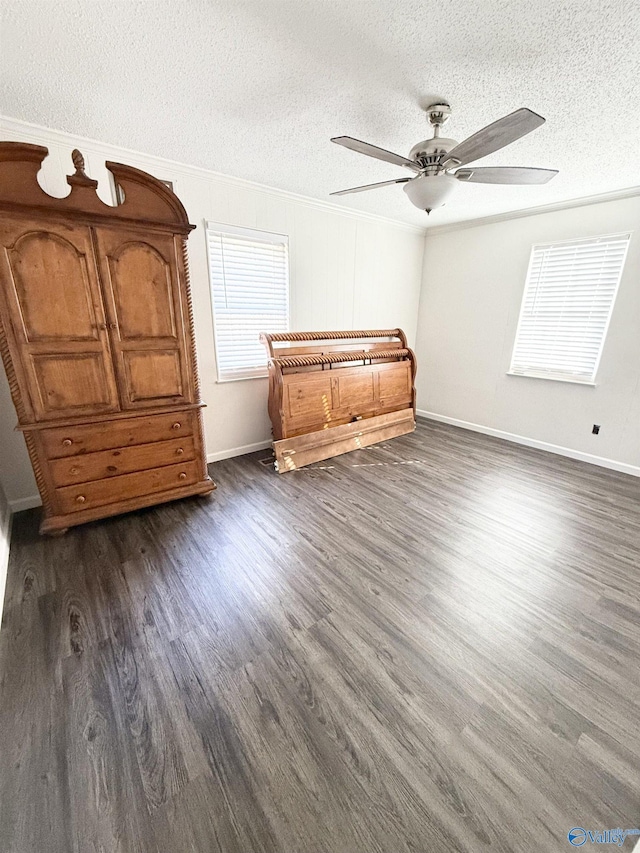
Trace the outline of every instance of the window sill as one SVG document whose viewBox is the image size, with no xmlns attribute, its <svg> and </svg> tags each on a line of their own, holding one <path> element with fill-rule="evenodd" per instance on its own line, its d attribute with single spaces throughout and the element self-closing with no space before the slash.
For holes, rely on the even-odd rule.
<svg viewBox="0 0 640 853">
<path fill-rule="evenodd" d="M 569 377 L 551 376 L 533 373 L 519 373 L 511 371 L 507 371 L 507 375 L 523 378 L 539 379 L 548 381 L 561 382 L 580 385 L 590 387 L 596 387 L 595 381 L 577 379 Z"/>
<path fill-rule="evenodd" d="M 219 376 L 216 380 L 216 384 L 223 384 L 232 383 L 240 381 L 260 379 L 267 379 L 269 374 L 265 371 L 264 373 L 244 375 L 229 377 L 221 378 Z"/>
</svg>

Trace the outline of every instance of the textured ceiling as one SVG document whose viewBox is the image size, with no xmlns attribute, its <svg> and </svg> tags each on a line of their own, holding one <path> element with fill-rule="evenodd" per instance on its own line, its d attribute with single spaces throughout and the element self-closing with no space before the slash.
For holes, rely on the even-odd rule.
<svg viewBox="0 0 640 853">
<path fill-rule="evenodd" d="M 233 3 L 220 0 L 3 0 L 1 37 L 2 110 L 3 114 L 322 199 L 334 190 L 404 175 L 402 170 L 330 144 L 331 135 L 351 135 L 404 154 L 429 132 L 421 107 L 441 97 L 450 101 L 454 113 L 443 134 L 459 140 L 521 105 L 545 115 L 548 123 L 526 138 L 487 158 L 482 165 L 523 165 L 560 168 L 560 175 L 543 187 L 460 186 L 447 205 L 430 216 L 432 226 L 629 187 L 640 183 L 640 4 L 635 0 L 456 0 L 338 0 L 242 0 Z M 337 203 L 413 223 L 426 224 L 426 215 L 412 207 L 400 187 L 392 187 L 341 199 Z"/>
</svg>

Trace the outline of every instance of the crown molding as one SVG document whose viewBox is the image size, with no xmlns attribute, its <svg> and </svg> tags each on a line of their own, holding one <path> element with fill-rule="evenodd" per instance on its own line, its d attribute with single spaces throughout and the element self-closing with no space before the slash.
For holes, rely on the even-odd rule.
<svg viewBox="0 0 640 853">
<path fill-rule="evenodd" d="M 553 203 L 486 216 L 438 226 L 427 227 L 426 231 L 427 235 L 441 234 L 461 230 L 522 218 L 598 204 L 621 200 L 640 196 L 640 185 L 627 188 Z"/>
<path fill-rule="evenodd" d="M 196 166 L 64 131 L 6 116 L 0 114 L 0 129 L 19 134 L 27 141 L 42 144 L 48 140 L 72 148 L 83 144 L 100 149 L 108 159 L 119 161 L 123 155 L 130 155 L 157 170 L 159 174 L 166 174 L 170 170 L 173 175 L 205 178 L 226 186 L 248 190 L 275 198 L 288 200 L 307 207 L 337 214 L 353 219 L 381 224 L 423 236 L 440 234 L 527 217 L 640 196 L 640 186 L 636 186 L 573 199 L 435 226 L 421 226 L 363 211 L 320 199 L 310 197 Z"/>
<path fill-rule="evenodd" d="M 111 160 L 119 162 L 123 155 L 130 155 L 158 169 L 160 174 L 170 172 L 176 175 L 205 178 L 227 186 L 249 190 L 280 199 L 285 199 L 315 209 L 338 214 L 350 218 L 381 224 L 424 236 L 427 230 L 425 227 L 362 211 L 331 202 L 306 196 L 200 167 L 187 164 L 87 137 L 58 130 L 7 116 L 0 115 L 0 129 L 21 135 L 24 140 L 45 145 L 47 140 L 73 148 L 79 145 L 96 146 Z"/>
</svg>

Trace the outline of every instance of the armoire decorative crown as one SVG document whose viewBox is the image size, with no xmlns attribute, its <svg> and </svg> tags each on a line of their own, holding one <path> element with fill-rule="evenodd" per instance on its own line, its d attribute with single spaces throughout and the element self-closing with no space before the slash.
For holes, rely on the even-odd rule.
<svg viewBox="0 0 640 853">
<path fill-rule="evenodd" d="M 22 429 L 45 511 L 40 532 L 61 533 L 73 525 L 189 495 L 207 494 L 215 488 L 206 467 L 189 279 L 186 240 L 192 228 L 180 200 L 167 186 L 149 174 L 122 164 L 105 163 L 125 198 L 118 206 L 107 205 L 96 195 L 97 182 L 86 175 L 82 153 L 73 150 L 74 173 L 66 178 L 72 190 L 65 198 L 54 198 L 41 189 L 36 177 L 49 150 L 38 145 L 0 141 L 0 348 L 18 418 L 18 429 Z"/>
</svg>

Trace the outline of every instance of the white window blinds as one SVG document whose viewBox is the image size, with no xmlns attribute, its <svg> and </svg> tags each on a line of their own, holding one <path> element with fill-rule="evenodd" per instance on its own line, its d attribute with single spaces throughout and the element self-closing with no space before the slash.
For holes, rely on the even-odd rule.
<svg viewBox="0 0 640 853">
<path fill-rule="evenodd" d="M 624 263 L 630 234 L 623 234 L 573 242 L 533 246 L 510 370 L 513 374 L 578 381 L 592 382 L 595 377 Z"/>
<path fill-rule="evenodd" d="M 259 340 L 259 333 L 288 331 L 288 236 L 211 223 L 207 223 L 207 240 L 213 304 L 214 324 L 218 377 L 219 381 L 267 375 L 267 361 L 266 350 Z"/>
</svg>

